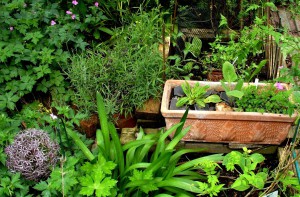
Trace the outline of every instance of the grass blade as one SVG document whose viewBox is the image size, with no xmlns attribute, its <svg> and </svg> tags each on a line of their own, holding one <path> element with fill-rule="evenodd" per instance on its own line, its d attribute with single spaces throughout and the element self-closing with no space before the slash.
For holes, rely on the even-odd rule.
<svg viewBox="0 0 300 197">
<path fill-rule="evenodd" d="M 118 137 L 117 131 L 115 127 L 112 123 L 109 123 L 108 127 L 111 134 L 112 141 L 115 148 L 117 160 L 118 162 L 117 164 L 119 168 L 120 174 L 121 177 L 124 173 L 125 164 L 124 163 L 124 156 L 122 147 L 119 136 Z"/>
<path fill-rule="evenodd" d="M 104 142 L 105 151 L 107 151 L 107 155 L 111 155 L 109 154 L 110 150 L 110 140 L 108 124 L 107 114 L 106 114 L 104 101 L 102 96 L 101 96 L 99 92 L 97 92 L 96 96 L 97 102 L 97 106 L 100 123 L 103 136 Z M 107 157 L 106 159 L 108 159 Z"/>
<path fill-rule="evenodd" d="M 171 142 L 167 145 L 166 150 L 173 150 L 175 147 L 186 134 L 190 129 L 191 126 L 189 126 L 183 130 L 174 137 Z"/>
<path fill-rule="evenodd" d="M 75 143 L 81 150 L 82 151 L 89 161 L 91 161 L 95 159 L 95 157 L 92 153 L 83 142 L 75 132 L 70 129 L 67 128 L 66 130 L 68 134 L 73 140 Z"/>
<path fill-rule="evenodd" d="M 171 179 L 163 180 L 157 183 L 157 186 L 161 188 L 166 187 L 173 187 L 177 188 L 191 192 L 196 193 L 200 193 L 201 191 L 197 186 L 196 188 L 197 183 L 194 181 L 184 179 L 180 178 L 169 178 Z"/>
<path fill-rule="evenodd" d="M 211 155 L 198 158 L 187 162 L 175 168 L 173 176 L 178 174 L 188 169 L 192 168 L 202 162 L 207 160 L 212 161 L 217 161 L 215 162 L 223 160 L 223 158 L 222 154 L 213 154 L 215 155 Z"/>
</svg>

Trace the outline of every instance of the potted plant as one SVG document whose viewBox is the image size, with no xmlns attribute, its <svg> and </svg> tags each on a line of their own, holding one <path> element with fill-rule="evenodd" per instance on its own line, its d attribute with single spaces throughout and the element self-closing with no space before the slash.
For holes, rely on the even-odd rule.
<svg viewBox="0 0 300 197">
<path fill-rule="evenodd" d="M 175 88 L 187 82 L 192 86 L 198 84 L 201 86 L 210 86 L 207 90 L 219 92 L 225 92 L 230 101 L 223 101 L 231 106 L 233 110 L 215 111 L 204 111 L 190 110 L 185 126 L 191 126 L 190 130 L 183 139 L 186 141 L 211 142 L 241 143 L 262 144 L 279 144 L 283 142 L 287 135 L 291 126 L 297 117 L 296 113 L 290 114 L 294 106 L 286 100 L 281 100 L 281 104 L 289 103 L 288 109 L 283 112 L 288 113 L 291 115 L 280 113 L 271 113 L 268 111 L 241 111 L 242 107 L 238 108 L 237 103 L 241 104 L 241 101 L 247 102 L 247 99 L 242 100 L 243 97 L 248 88 L 258 87 L 257 93 L 265 87 L 270 87 L 271 84 L 261 83 L 245 83 L 241 80 L 238 80 L 233 68 L 232 64 L 227 62 L 223 66 L 224 81 L 220 82 L 194 81 L 172 80 L 168 80 L 165 84 L 161 108 L 162 115 L 165 117 L 166 127 L 169 128 L 180 120 L 185 110 L 178 109 L 170 110 L 169 105 Z M 286 91 L 289 87 L 285 84 L 280 84 L 282 91 Z M 272 94 L 276 96 L 278 94 L 274 93 Z M 277 97 L 278 100 L 283 99 Z"/>
<path fill-rule="evenodd" d="M 121 28 L 116 29 L 114 35 L 110 40 L 80 54 L 75 55 L 71 59 L 71 63 L 66 72 L 74 90 L 74 101 L 80 110 L 84 111 L 91 114 L 97 112 L 95 95 L 98 90 L 102 94 L 106 102 L 107 111 L 111 119 L 115 118 L 117 123 L 123 117 L 130 118 L 136 108 L 140 108 L 149 98 L 160 98 L 162 93 L 163 75 L 162 56 L 158 49 L 158 44 L 160 40 L 160 25 L 158 14 L 158 10 L 155 9 L 150 12 L 145 12 L 141 11 L 133 15 L 133 19 L 131 23 Z"/>
</svg>

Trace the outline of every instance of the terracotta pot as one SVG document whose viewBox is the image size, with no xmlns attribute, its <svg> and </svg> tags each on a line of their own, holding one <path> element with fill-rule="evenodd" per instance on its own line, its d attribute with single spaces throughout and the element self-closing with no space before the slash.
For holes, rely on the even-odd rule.
<svg viewBox="0 0 300 197">
<path fill-rule="evenodd" d="M 228 111 L 224 112 L 220 111 L 190 111 L 184 127 L 191 126 L 190 130 L 183 139 L 183 141 L 212 142 L 240 143 L 263 144 L 281 144 L 286 138 L 291 126 L 295 120 L 297 115 L 295 114 L 291 117 L 287 115 L 267 113 L 251 112 L 232 112 Z M 182 80 L 169 80 L 165 83 L 161 108 L 161 112 L 165 119 L 167 129 L 179 122 L 185 111 L 183 110 L 169 110 L 169 105 L 173 87 L 180 86 L 184 81 Z M 200 85 L 209 85 L 211 89 L 218 91 L 224 90 L 219 82 L 213 82 L 199 81 Z M 198 81 L 187 81 L 192 85 Z M 267 84 L 260 83 L 259 86 L 263 86 Z"/>
<path fill-rule="evenodd" d="M 82 130 L 86 135 L 86 137 L 90 138 L 95 136 L 96 135 L 96 131 L 99 126 L 99 119 L 97 114 L 94 114 L 88 119 L 80 121 L 80 130 Z"/>
<path fill-rule="evenodd" d="M 210 71 L 207 76 L 207 80 L 210 81 L 219 81 L 223 79 L 223 77 L 222 70 L 218 69 L 217 69 Z"/>
<path fill-rule="evenodd" d="M 113 117 L 114 118 L 116 127 L 121 129 L 124 128 L 131 128 L 135 127 L 137 122 L 134 116 L 130 115 L 124 116 L 126 115 L 118 114 L 114 114 Z"/>
</svg>

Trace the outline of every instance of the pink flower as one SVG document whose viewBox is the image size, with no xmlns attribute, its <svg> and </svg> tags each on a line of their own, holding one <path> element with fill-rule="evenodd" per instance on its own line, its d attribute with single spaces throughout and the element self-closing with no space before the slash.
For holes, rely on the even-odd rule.
<svg viewBox="0 0 300 197">
<path fill-rule="evenodd" d="M 77 5 L 78 3 L 78 1 L 77 0 L 73 0 L 72 3 L 73 5 Z"/>
<path fill-rule="evenodd" d="M 66 14 L 71 15 L 72 13 L 72 12 L 68 10 L 67 9 Z"/>
<path fill-rule="evenodd" d="M 279 66 L 278 69 L 280 70 L 284 68 L 283 66 Z"/>
<path fill-rule="evenodd" d="M 283 90 L 284 88 L 284 86 L 280 83 L 276 82 L 275 85 L 275 87 L 279 90 Z"/>
<path fill-rule="evenodd" d="M 54 20 L 51 20 L 51 26 L 54 26 L 56 23 Z"/>
<path fill-rule="evenodd" d="M 15 29 L 13 28 L 15 27 L 11 26 L 9 27 L 10 31 L 13 31 Z"/>
<path fill-rule="evenodd" d="M 77 17 L 76 16 L 75 14 L 72 14 L 71 17 L 73 20 Z"/>
<path fill-rule="evenodd" d="M 94 5 L 97 7 L 99 6 L 99 3 L 97 2 L 96 1 Z"/>
</svg>

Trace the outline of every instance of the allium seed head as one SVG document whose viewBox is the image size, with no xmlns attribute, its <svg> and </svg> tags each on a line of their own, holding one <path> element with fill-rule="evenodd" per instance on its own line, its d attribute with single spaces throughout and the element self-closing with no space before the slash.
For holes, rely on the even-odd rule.
<svg viewBox="0 0 300 197">
<path fill-rule="evenodd" d="M 5 152 L 7 156 L 6 166 L 13 172 L 20 172 L 26 179 L 36 181 L 47 178 L 51 172 L 51 170 L 56 164 L 58 160 L 58 153 L 59 147 L 58 143 L 51 140 L 49 136 L 45 131 L 36 129 L 28 129 L 20 132 L 14 139 L 14 143 L 10 145 L 5 148 Z"/>
</svg>

